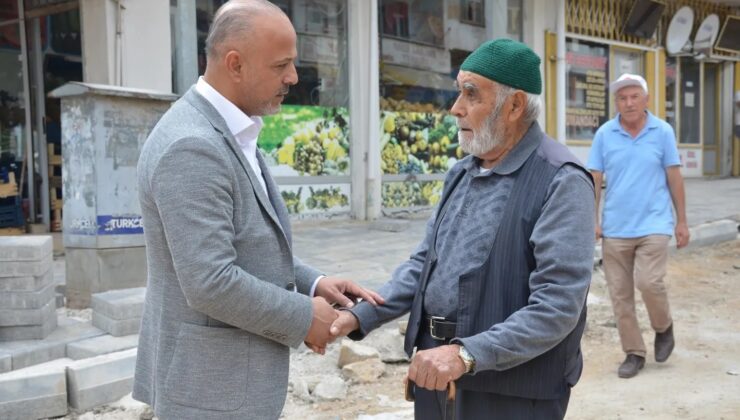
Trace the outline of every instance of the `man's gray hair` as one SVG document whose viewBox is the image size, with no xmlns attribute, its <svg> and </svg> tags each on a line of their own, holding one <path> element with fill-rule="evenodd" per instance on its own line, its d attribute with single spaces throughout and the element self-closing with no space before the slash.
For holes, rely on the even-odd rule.
<svg viewBox="0 0 740 420">
<path fill-rule="evenodd" d="M 276 13 L 285 14 L 280 8 L 267 0 L 230 0 L 222 5 L 215 14 L 205 44 L 206 55 L 208 59 L 214 59 L 219 57 L 221 53 L 220 46 L 233 39 L 245 39 L 249 37 L 252 29 L 252 19 L 257 15 L 265 13 Z"/>
<path fill-rule="evenodd" d="M 528 126 L 538 119 L 541 109 L 541 102 L 540 95 L 524 92 L 527 97 L 527 102 L 523 116 L 523 121 L 527 127 Z M 496 105 L 501 104 L 518 89 L 502 84 L 498 84 L 499 89 L 497 90 L 496 97 Z"/>
</svg>

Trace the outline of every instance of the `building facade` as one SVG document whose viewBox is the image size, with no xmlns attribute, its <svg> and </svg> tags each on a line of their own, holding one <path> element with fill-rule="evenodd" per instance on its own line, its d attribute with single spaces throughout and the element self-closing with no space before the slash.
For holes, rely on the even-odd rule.
<svg viewBox="0 0 740 420">
<path fill-rule="evenodd" d="M 267 117 L 258 144 L 279 184 L 289 211 L 297 218 L 351 217 L 365 219 L 428 208 L 438 201 L 445 173 L 461 156 L 453 117 L 446 113 L 457 95 L 452 83 L 464 58 L 484 40 L 506 36 L 527 43 L 543 58 L 542 73 L 545 81 L 541 126 L 585 161 L 595 129 L 616 113 L 607 85 L 625 71 L 642 74 L 649 82 L 652 112 L 670 122 L 676 132 L 685 176 L 740 176 L 740 145 L 735 135 L 736 94 L 740 88 L 736 32 L 731 27 L 702 49 L 666 52 L 668 26 L 683 5 L 692 8 L 688 39 L 702 41 L 703 21 L 716 14 L 720 32 L 739 10 L 732 3 L 697 0 L 564 0 L 549 2 L 530 0 L 273 0 L 291 18 L 298 34 L 297 68 L 300 82 L 292 88 L 280 114 Z M 29 220 L 54 228 L 61 197 L 61 168 L 56 164 L 59 153 L 59 103 L 45 94 L 67 81 L 81 81 L 183 94 L 205 70 L 205 39 L 212 17 L 224 0 L 0 0 L 0 152 L 7 167 L 12 166 L 26 186 L 22 192 Z"/>
</svg>

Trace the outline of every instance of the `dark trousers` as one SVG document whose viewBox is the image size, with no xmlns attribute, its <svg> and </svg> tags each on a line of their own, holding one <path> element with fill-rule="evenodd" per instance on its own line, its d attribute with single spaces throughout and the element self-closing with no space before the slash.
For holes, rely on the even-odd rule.
<svg viewBox="0 0 740 420">
<path fill-rule="evenodd" d="M 570 397 L 570 389 L 563 398 L 554 400 L 529 399 L 482 392 L 463 390 L 458 389 L 456 397 L 456 420 L 531 420 L 555 420 L 564 418 Z M 444 420 L 446 399 L 446 392 L 432 391 L 421 388 L 415 388 L 415 420 Z M 419 349 L 428 349 L 444 344 L 444 342 L 432 339 L 428 332 L 422 332 Z"/>
</svg>

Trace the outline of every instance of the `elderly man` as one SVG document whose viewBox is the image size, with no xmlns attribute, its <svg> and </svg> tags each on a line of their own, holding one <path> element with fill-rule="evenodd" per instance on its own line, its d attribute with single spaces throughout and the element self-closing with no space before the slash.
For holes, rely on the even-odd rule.
<svg viewBox="0 0 740 420">
<path fill-rule="evenodd" d="M 287 391 L 289 348 L 304 342 L 318 349 L 334 338 L 328 330 L 337 313 L 328 303 L 349 304 L 355 296 L 374 302 L 380 297 L 345 280 L 326 277 L 292 256 L 289 216 L 278 189 L 256 147 L 262 116 L 278 112 L 290 85 L 296 84 L 296 34 L 288 18 L 279 8 L 264 0 L 229 1 L 217 11 L 206 42 L 208 65 L 204 76 L 163 116 L 144 145 L 138 166 L 139 193 L 144 222 L 148 268 L 148 284 L 137 358 L 133 397 L 152 405 L 160 419 L 276 419 L 280 414 Z"/>
<path fill-rule="evenodd" d="M 544 134 L 537 122 L 541 89 L 540 60 L 526 45 L 505 38 L 484 43 L 465 60 L 457 77 L 458 97 L 450 112 L 458 118 L 460 146 L 470 155 L 459 162 L 448 172 L 441 201 L 427 225 L 426 235 L 411 257 L 396 269 L 391 280 L 378 291 L 387 303 L 376 307 L 363 303 L 341 314 L 332 327 L 333 333 L 359 339 L 381 324 L 410 312 L 404 350 L 410 355 L 417 348 L 408 371 L 408 379 L 414 383 L 416 419 L 442 419 L 446 411 L 444 390 L 452 380 L 457 384 L 456 417 L 462 419 L 563 419 L 572 387 L 580 376 L 582 365 L 580 342 L 585 324 L 585 303 L 593 265 L 594 189 L 589 175 L 565 147 Z"/>
<path fill-rule="evenodd" d="M 634 289 L 640 290 L 655 334 L 654 353 L 656 362 L 666 362 L 674 347 L 673 326 L 666 289 L 663 279 L 666 273 L 668 241 L 675 230 L 671 202 L 675 207 L 678 220 L 675 226 L 676 246 L 680 248 L 688 244 L 689 236 L 686 218 L 684 185 L 680 170 L 680 161 L 672 127 L 647 111 L 649 98 L 647 84 L 640 75 L 624 74 L 609 87 L 613 93 L 618 114 L 600 128 L 595 135 L 587 166 L 591 170 L 596 186 L 597 221 L 603 174 L 608 177 L 602 223 L 596 225 L 596 240 L 603 236 L 603 259 L 604 269 L 625 359 L 618 369 L 618 377 L 633 378 L 645 364 L 646 349 L 638 323 L 635 310 Z"/>
</svg>

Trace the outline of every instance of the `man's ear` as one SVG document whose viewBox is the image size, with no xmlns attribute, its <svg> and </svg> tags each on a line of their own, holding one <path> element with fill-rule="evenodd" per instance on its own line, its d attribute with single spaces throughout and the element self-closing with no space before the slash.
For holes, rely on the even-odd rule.
<svg viewBox="0 0 740 420">
<path fill-rule="evenodd" d="M 237 82 L 241 81 L 242 75 L 242 68 L 244 65 L 244 61 L 242 56 L 240 52 L 236 50 L 229 50 L 224 54 L 223 61 L 225 67 L 229 78 L 233 81 Z"/>
<path fill-rule="evenodd" d="M 520 90 L 516 90 L 509 98 L 509 104 L 507 108 L 509 108 L 508 121 L 513 123 L 519 120 L 523 117 L 527 104 L 527 97 L 526 93 Z"/>
</svg>

